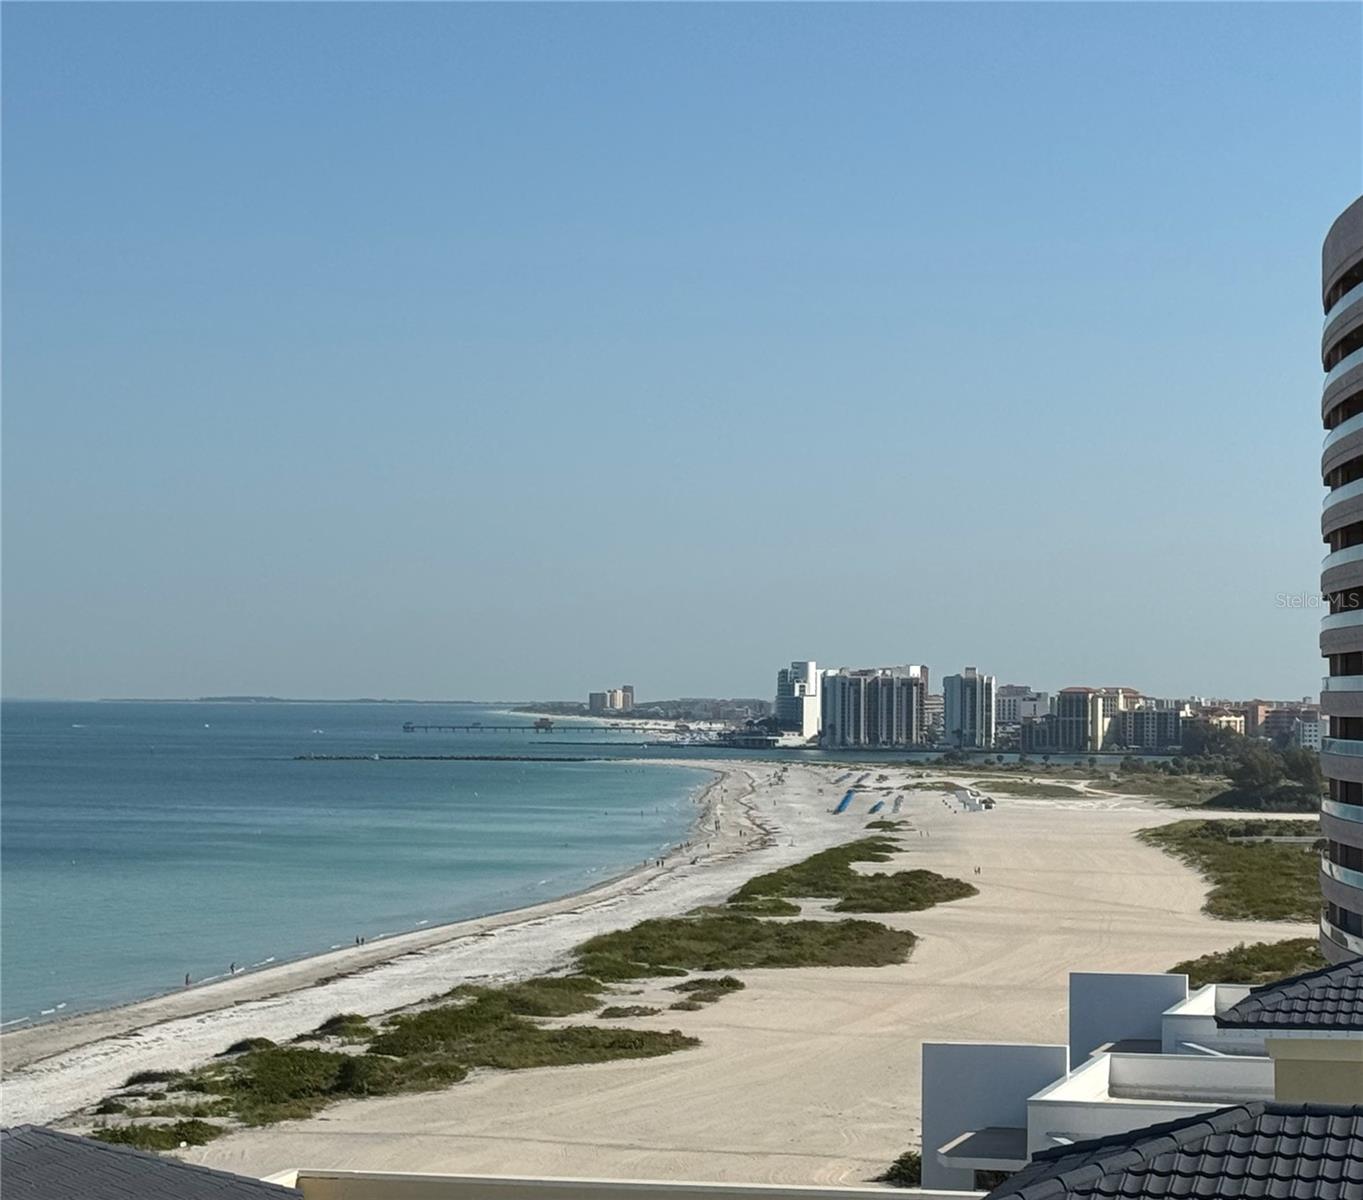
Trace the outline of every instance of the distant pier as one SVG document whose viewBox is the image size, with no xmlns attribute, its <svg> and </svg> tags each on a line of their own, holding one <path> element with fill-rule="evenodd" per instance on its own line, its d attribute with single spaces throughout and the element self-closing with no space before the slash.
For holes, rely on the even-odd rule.
<svg viewBox="0 0 1363 1200">
<path fill-rule="evenodd" d="M 468 734 L 493 733 L 575 734 L 586 732 L 641 732 L 625 726 L 608 724 L 592 725 L 577 724 L 557 726 L 551 721 L 541 719 L 532 724 L 499 725 L 480 723 L 456 724 L 419 724 L 408 721 L 402 727 L 404 733 L 423 733 L 427 732 Z"/>
</svg>

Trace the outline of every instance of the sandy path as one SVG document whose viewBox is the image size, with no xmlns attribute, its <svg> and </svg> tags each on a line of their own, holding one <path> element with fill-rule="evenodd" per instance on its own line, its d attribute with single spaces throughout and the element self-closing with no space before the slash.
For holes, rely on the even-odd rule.
<svg viewBox="0 0 1363 1200">
<path fill-rule="evenodd" d="M 674 913 L 722 899 L 754 873 L 796 860 L 856 832 L 827 813 L 830 770 L 792 768 L 780 792 L 770 785 L 778 764 L 692 763 L 721 773 L 700 802 L 712 844 L 672 854 L 664 867 L 643 870 L 594 890 L 530 909 L 409 934 L 102 1013 L 6 1034 L 0 1041 L 5 1070 L 2 1104 L 5 1124 L 50 1121 L 107 1095 L 135 1070 L 184 1068 L 206 1060 L 240 1037 L 265 1036 L 280 1042 L 311 1029 L 336 1012 L 378 1013 L 409 1005 L 472 978 L 498 980 L 535 974 L 564 961 L 571 947 L 599 932 L 624 927 L 646 917 Z"/>
<path fill-rule="evenodd" d="M 901 862 L 971 879 L 982 893 L 969 900 L 884 920 L 916 931 L 922 939 L 910 963 L 875 970 L 825 969 L 745 972 L 748 989 L 696 1013 L 671 1012 L 636 1022 L 641 1027 L 678 1028 L 703 1038 L 700 1048 L 663 1059 L 479 1076 L 445 1093 L 346 1103 L 310 1120 L 241 1133 L 191 1153 L 194 1160 L 254 1175 L 305 1166 L 363 1169 L 829 1183 L 864 1180 L 918 1140 L 920 1043 L 940 1039 L 1064 1041 L 1067 973 L 1072 969 L 1161 971 L 1176 961 L 1250 940 L 1302 936 L 1309 926 L 1219 922 L 1199 913 L 1206 887 L 1194 872 L 1130 836 L 1138 828 L 1190 816 L 1128 797 L 1033 800 L 1004 797 L 993 812 L 958 813 L 937 794 L 917 792 L 904 810 L 931 837 L 908 836 Z"/>
</svg>

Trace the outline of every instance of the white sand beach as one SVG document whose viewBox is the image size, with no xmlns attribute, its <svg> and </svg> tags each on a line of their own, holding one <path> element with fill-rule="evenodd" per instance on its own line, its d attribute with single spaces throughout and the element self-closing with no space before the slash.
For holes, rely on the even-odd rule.
<svg viewBox="0 0 1363 1200">
<path fill-rule="evenodd" d="M 1072 969 L 1160 971 L 1180 960 L 1248 941 L 1305 935 L 1302 925 L 1216 921 L 1200 913 L 1206 885 L 1191 869 L 1133 839 L 1134 830 L 1190 815 L 1136 797 L 1089 794 L 1063 799 L 1018 799 L 1001 793 L 992 812 L 963 812 L 941 792 L 909 791 L 901 815 L 914 822 L 894 867 L 925 867 L 975 882 L 979 896 L 916 913 L 876 916 L 921 936 L 909 963 L 876 969 L 800 969 L 739 972 L 748 988 L 710 1007 L 631 1020 L 639 1028 L 678 1029 L 701 1038 L 701 1046 L 669 1057 L 519 1072 L 481 1072 L 445 1092 L 338 1103 L 311 1119 L 235 1133 L 186 1157 L 255 1176 L 301 1166 L 371 1169 L 831 1183 L 864 1180 L 917 1141 L 919 1048 L 924 1039 L 1063 1041 L 1067 973 Z M 339 1011 L 388 1011 L 470 980 L 530 975 L 563 962 L 570 947 L 595 933 L 720 899 L 747 877 L 864 833 L 866 804 L 834 817 L 843 769 L 792 765 L 778 788 L 772 763 L 730 764 L 709 798 L 724 832 L 700 862 L 676 855 L 668 866 L 553 905 L 422 934 L 397 957 L 309 986 L 306 979 L 278 983 L 269 995 L 223 996 L 224 1006 L 184 1014 L 138 1005 L 115 1013 L 7 1038 L 6 1120 L 46 1120 L 98 1099 L 137 1069 L 190 1066 L 243 1036 L 291 1037 Z M 293 968 L 335 975 L 346 953 Z M 920 776 L 917 770 L 875 767 L 897 784 Z M 19 1043 L 29 1065 L 13 1070 L 10 1042 Z M 654 983 L 631 1004 L 667 996 Z"/>
<path fill-rule="evenodd" d="M 648 866 L 590 890 L 530 908 L 432 928 L 326 954 L 118 1008 L 6 1033 L 0 1040 L 5 1082 L 0 1097 L 5 1124 L 52 1120 L 101 1098 L 137 1070 L 186 1067 L 206 1060 L 243 1036 L 288 1040 L 340 1010 L 373 1014 L 409 1005 L 466 981 L 501 981 L 536 974 L 562 963 L 573 946 L 597 933 L 625 927 L 649 916 L 672 914 L 724 898 L 752 874 L 797 860 L 849 836 L 849 822 L 831 817 L 819 788 L 828 787 L 828 772 L 793 772 L 778 796 L 769 785 L 780 768 L 777 764 L 688 763 L 715 769 L 717 778 L 699 795 L 695 845 L 674 850 L 661 866 Z"/>
</svg>

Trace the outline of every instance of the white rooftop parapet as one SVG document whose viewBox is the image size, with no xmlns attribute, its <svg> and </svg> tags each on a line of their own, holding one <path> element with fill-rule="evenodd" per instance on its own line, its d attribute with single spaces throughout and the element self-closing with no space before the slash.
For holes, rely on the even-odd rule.
<svg viewBox="0 0 1363 1200">
<path fill-rule="evenodd" d="M 1028 1102 L 1028 1155 L 1060 1144 L 1104 1136 L 1244 1102 L 1274 1099 L 1274 1069 L 1270 1059 L 1245 1056 L 1099 1054 L 1085 1061 L 1069 1075 L 1031 1097 Z"/>
<path fill-rule="evenodd" d="M 982 1192 L 933 1189 L 907 1189 L 891 1191 L 875 1186 L 844 1187 L 535 1177 L 490 1175 L 486 1176 L 332 1170 L 303 1168 L 271 1177 L 271 1181 L 299 1188 L 305 1200 L 877 1200 L 889 1195 L 917 1200 L 979 1200 Z"/>
</svg>

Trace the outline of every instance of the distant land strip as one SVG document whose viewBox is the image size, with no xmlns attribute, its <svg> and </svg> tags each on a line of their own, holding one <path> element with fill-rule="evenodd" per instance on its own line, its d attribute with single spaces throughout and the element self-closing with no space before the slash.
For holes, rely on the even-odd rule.
<svg viewBox="0 0 1363 1200">
<path fill-rule="evenodd" d="M 97 703 L 132 703 L 165 704 L 200 703 L 227 704 L 295 704 L 318 705 L 380 704 L 445 705 L 464 705 L 501 706 L 520 702 L 489 700 L 457 699 L 415 699 L 366 697 L 318 699 L 247 695 L 228 696 L 174 697 L 100 697 Z"/>
</svg>

